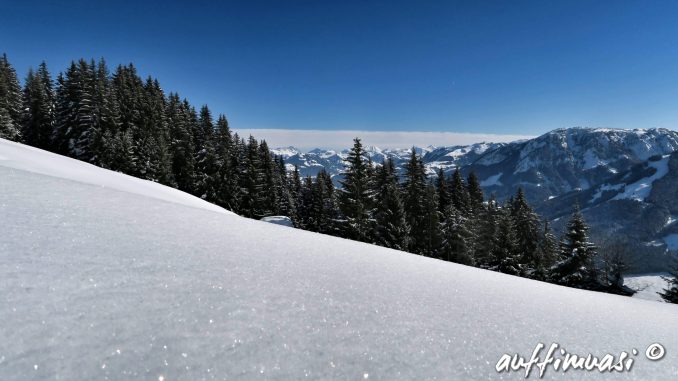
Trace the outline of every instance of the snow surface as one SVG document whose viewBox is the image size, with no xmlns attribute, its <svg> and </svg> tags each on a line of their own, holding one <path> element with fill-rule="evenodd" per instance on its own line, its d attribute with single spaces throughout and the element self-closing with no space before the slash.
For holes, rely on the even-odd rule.
<svg viewBox="0 0 678 381">
<path fill-rule="evenodd" d="M 650 274 L 634 275 L 625 276 L 623 284 L 637 291 L 633 296 L 634 298 L 657 301 L 663 301 L 657 292 L 659 292 L 668 287 L 668 283 L 662 278 L 668 276 L 668 273 L 654 273 Z"/>
<path fill-rule="evenodd" d="M 107 170 L 79 161 L 55 154 L 36 148 L 9 141 L 4 139 L 0 139 L 0 166 L 12 169 L 37 173 L 75 181 L 83 183 L 149 197 L 202 209 L 232 214 L 233 213 L 208 202 L 170 187 L 149 181 L 143 180 L 116 172 Z"/>
<path fill-rule="evenodd" d="M 678 376 L 678 306 L 565 288 L 240 217 L 146 194 L 125 183 L 127 177 L 84 165 L 65 158 L 57 165 L 50 165 L 57 157 L 6 142 L 0 145 L 0 155 L 13 159 L 0 161 L 0 380 L 155 380 L 268 379 L 471 380 L 524 379 L 523 373 L 497 374 L 494 368 L 502 353 L 519 353 L 528 358 L 537 343 L 557 342 L 572 353 L 604 355 L 638 348 L 640 353 L 630 373 L 610 374 L 547 371 L 544 379 L 605 379 L 670 380 Z M 660 341 L 666 348 L 666 357 L 653 363 L 643 357 L 647 345 Z"/>
</svg>

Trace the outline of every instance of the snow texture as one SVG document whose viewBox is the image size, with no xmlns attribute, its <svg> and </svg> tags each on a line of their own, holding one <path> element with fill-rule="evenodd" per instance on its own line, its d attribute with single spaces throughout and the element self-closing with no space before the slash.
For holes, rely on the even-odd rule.
<svg viewBox="0 0 678 381">
<path fill-rule="evenodd" d="M 494 367 L 502 353 L 519 353 L 528 358 L 536 344 L 556 342 L 572 353 L 601 355 L 639 349 L 631 373 L 611 374 L 547 371 L 544 379 L 603 379 L 670 380 L 678 376 L 678 308 L 674 305 L 571 289 L 427 258 L 393 250 L 242 218 L 168 191 L 158 196 L 164 188 L 15 144 L 2 142 L 0 173 L 0 380 L 179 380 L 270 379 L 469 380 L 524 379 L 523 373 L 497 374 Z M 665 358 L 655 363 L 642 356 L 649 344 L 659 341 L 667 348 Z"/>
</svg>

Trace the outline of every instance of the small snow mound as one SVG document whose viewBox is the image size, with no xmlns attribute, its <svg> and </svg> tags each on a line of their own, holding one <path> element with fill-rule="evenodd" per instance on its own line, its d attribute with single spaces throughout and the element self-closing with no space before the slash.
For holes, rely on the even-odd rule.
<svg viewBox="0 0 678 381">
<path fill-rule="evenodd" d="M 261 221 L 267 222 L 275 224 L 284 226 L 293 227 L 293 224 L 290 218 L 286 216 L 269 216 L 261 218 Z"/>
</svg>

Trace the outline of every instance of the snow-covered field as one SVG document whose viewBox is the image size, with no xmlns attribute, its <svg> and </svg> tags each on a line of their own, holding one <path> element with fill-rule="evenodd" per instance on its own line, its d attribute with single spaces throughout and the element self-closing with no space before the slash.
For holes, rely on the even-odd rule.
<svg viewBox="0 0 678 381">
<path fill-rule="evenodd" d="M 448 380 L 523 379 L 523 373 L 497 374 L 494 367 L 503 352 L 518 353 L 528 358 L 537 343 L 558 343 L 572 353 L 599 355 L 639 349 L 631 373 L 615 374 L 546 371 L 545 379 L 606 379 L 669 380 L 678 377 L 678 306 L 569 289 L 235 216 L 192 197 L 151 184 L 36 150 L 0 141 L 0 380 L 209 380 L 213 379 Z M 667 355 L 655 363 L 644 358 L 645 348 L 656 341 L 664 345 Z"/>
</svg>

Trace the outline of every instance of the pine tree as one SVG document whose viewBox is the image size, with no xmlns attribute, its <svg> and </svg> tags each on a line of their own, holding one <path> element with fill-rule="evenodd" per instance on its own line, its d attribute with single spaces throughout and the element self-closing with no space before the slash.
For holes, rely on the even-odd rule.
<svg viewBox="0 0 678 381">
<path fill-rule="evenodd" d="M 359 138 L 355 138 L 353 147 L 346 158 L 346 169 L 344 173 L 344 178 L 341 182 L 342 188 L 339 193 L 339 206 L 343 217 L 342 226 L 344 237 L 360 241 L 367 242 L 371 236 L 373 227 L 372 212 L 372 206 L 373 202 L 371 193 L 370 172 L 364 149 Z"/>
<path fill-rule="evenodd" d="M 407 250 L 409 242 L 409 233 L 410 229 L 407 221 L 406 216 L 394 163 L 392 159 L 388 158 L 382 164 L 376 171 L 375 189 L 376 197 L 375 220 L 375 243 L 387 247 L 399 250 Z"/>
<path fill-rule="evenodd" d="M 0 138 L 16 141 L 21 139 L 22 104 L 21 89 L 16 72 L 9 62 L 5 53 L 0 58 Z"/>
<path fill-rule="evenodd" d="M 597 279 L 597 275 L 593 260 L 596 254 L 596 248 L 588 239 L 588 228 L 577 204 L 560 243 L 560 257 L 558 262 L 552 267 L 550 276 L 553 282 L 570 287 L 590 289 L 598 289 L 600 285 Z"/>
</svg>

